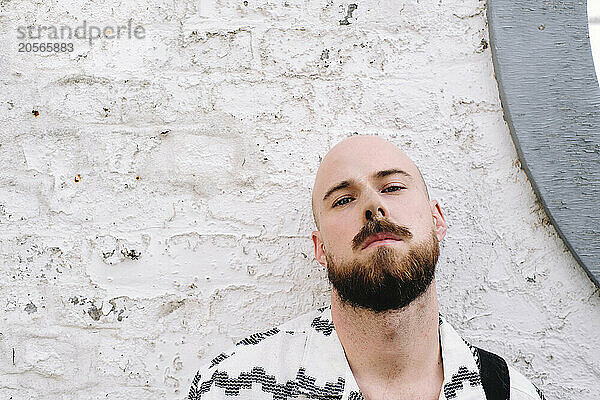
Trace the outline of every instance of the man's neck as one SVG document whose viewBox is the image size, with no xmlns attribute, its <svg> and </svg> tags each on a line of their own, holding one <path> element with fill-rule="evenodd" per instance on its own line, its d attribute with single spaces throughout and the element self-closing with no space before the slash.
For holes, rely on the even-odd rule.
<svg viewBox="0 0 600 400">
<path fill-rule="evenodd" d="M 343 347 L 352 372 L 361 390 L 367 399 L 389 398 L 414 398 L 437 399 L 443 379 L 443 372 L 439 334 L 439 314 L 435 282 L 432 283 L 426 292 L 403 309 L 379 313 L 359 308 L 354 308 L 342 302 L 335 291 L 332 292 L 332 317 L 337 334 Z"/>
</svg>

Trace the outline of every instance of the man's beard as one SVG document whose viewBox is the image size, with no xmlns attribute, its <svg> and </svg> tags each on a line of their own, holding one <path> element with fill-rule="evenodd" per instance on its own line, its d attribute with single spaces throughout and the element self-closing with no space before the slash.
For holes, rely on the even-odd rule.
<svg viewBox="0 0 600 400">
<path fill-rule="evenodd" d="M 374 249 L 365 261 L 354 260 L 350 262 L 336 263 L 330 255 L 326 253 L 328 274 L 329 280 L 343 302 L 353 307 L 358 307 L 367 309 L 377 312 L 402 309 L 425 292 L 432 282 L 439 253 L 438 239 L 432 230 L 430 238 L 423 242 L 410 245 L 404 254 L 396 248 L 386 245 Z M 394 224 L 388 220 L 374 220 L 368 222 L 356 236 L 354 243 L 356 247 L 371 234 L 382 232 L 393 232 L 403 240 L 413 237 L 407 228 Z"/>
</svg>

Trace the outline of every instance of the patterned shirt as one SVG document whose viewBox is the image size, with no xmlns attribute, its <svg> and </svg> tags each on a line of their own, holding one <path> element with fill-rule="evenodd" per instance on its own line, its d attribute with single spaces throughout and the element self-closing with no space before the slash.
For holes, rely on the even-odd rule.
<svg viewBox="0 0 600 400">
<path fill-rule="evenodd" d="M 238 342 L 234 348 L 217 356 L 204 368 L 197 372 L 189 393 L 189 400 L 246 399 L 284 400 L 291 399 L 311 399 L 364 400 L 351 371 L 332 322 L 330 306 L 315 312 L 303 315 L 276 328 L 252 335 Z M 479 358 L 477 349 L 465 342 L 441 316 L 439 328 L 444 375 L 439 400 L 486 400 L 481 382 Z M 520 373 L 509 366 L 511 400 L 543 400 L 541 392 Z"/>
</svg>

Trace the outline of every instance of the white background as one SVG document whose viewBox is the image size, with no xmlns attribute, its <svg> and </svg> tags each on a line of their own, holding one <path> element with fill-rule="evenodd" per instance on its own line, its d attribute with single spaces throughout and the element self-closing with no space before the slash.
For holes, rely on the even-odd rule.
<svg viewBox="0 0 600 400">
<path fill-rule="evenodd" d="M 145 0 L 96 2 L 12 0 L 0 2 L 0 256 L 0 399 L 183 399 L 196 369 L 234 341 L 328 302 L 326 275 L 312 256 L 310 191 L 319 160 L 337 141 L 355 132 L 385 136 L 407 151 L 422 169 L 433 197 L 440 200 L 449 224 L 437 275 L 442 313 L 470 342 L 503 355 L 553 399 L 597 400 L 600 369 L 600 297 L 596 288 L 570 255 L 545 216 L 520 165 L 502 113 L 491 60 L 483 0 L 360 2 L 345 26 L 340 24 L 348 15 L 348 3 L 336 1 L 229 1 Z M 20 24 L 79 26 L 83 20 L 102 26 L 126 23 L 129 18 L 146 29 L 146 39 L 98 40 L 91 45 L 75 40 L 73 54 L 17 53 L 16 27 Z"/>
</svg>

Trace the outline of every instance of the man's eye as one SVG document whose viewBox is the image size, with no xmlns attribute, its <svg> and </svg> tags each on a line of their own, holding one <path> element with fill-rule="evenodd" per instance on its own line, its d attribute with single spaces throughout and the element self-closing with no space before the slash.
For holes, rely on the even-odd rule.
<svg viewBox="0 0 600 400">
<path fill-rule="evenodd" d="M 389 186 L 382 190 L 383 193 L 393 192 L 398 191 L 406 188 L 402 187 L 404 186 L 395 185 L 391 185 L 393 186 Z"/>
<path fill-rule="evenodd" d="M 350 202 L 353 199 L 350 197 L 345 197 L 338 200 L 334 203 L 332 207 L 335 207 L 344 205 Z"/>
</svg>

